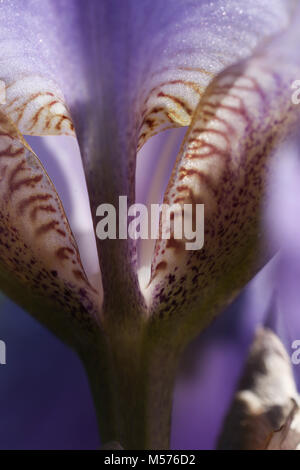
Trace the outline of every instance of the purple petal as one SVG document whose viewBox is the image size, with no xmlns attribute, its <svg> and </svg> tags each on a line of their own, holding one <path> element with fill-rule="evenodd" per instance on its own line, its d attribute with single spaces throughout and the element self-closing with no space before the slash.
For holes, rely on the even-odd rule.
<svg viewBox="0 0 300 470">
<path fill-rule="evenodd" d="M 216 78 L 201 99 L 173 171 L 164 201 L 169 204 L 192 204 L 201 203 L 205 205 L 205 247 L 197 251 L 187 251 L 185 245 L 186 240 L 161 240 L 157 245 L 152 266 L 152 278 L 149 289 L 144 291 L 153 314 L 169 318 L 176 313 L 182 329 L 188 335 L 188 328 L 202 328 L 223 306 L 227 304 L 254 274 L 269 254 L 265 248 L 261 231 L 261 221 L 266 181 L 271 162 L 276 155 L 275 150 L 279 142 L 288 137 L 299 116 L 299 109 L 291 101 L 291 84 L 300 73 L 300 63 L 294 40 L 294 34 L 298 26 L 296 19 L 293 28 L 248 60 L 227 70 Z"/>
<path fill-rule="evenodd" d="M 67 340 L 73 334 L 72 327 L 73 321 L 77 319 L 77 326 L 84 326 L 86 331 L 90 331 L 96 324 L 100 308 L 96 294 L 83 269 L 76 244 L 57 193 L 41 163 L 23 139 L 14 125 L 5 115 L 0 113 L 0 173 L 1 177 L 0 182 L 1 203 L 0 212 L 0 261 L 1 289 L 14 300 L 22 305 L 52 328 L 57 326 L 59 332 L 64 331 Z"/>
</svg>

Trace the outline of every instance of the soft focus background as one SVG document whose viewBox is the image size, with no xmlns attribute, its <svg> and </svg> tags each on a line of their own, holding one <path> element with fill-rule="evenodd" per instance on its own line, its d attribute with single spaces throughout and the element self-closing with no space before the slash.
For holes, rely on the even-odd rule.
<svg viewBox="0 0 300 470">
<path fill-rule="evenodd" d="M 292 341 L 300 338 L 298 315 L 300 300 L 299 290 L 300 252 L 299 213 L 300 205 L 298 144 L 297 140 L 280 150 L 282 157 L 272 179 L 264 225 L 270 243 L 280 247 L 281 251 L 256 277 L 225 312 L 198 338 L 190 346 L 182 360 L 175 392 L 172 433 L 172 449 L 210 449 L 214 448 L 223 418 L 232 398 L 255 328 L 260 324 L 266 324 L 279 334 L 290 355 Z M 0 449 L 96 449 L 101 445 L 98 435 L 94 409 L 85 373 L 77 356 L 21 309 L 5 297 L 1 297 L 0 312 L 0 338 L 7 344 L 7 365 L 0 365 L 0 400 L 1 406 Z M 61 196 L 72 227 L 83 254 L 84 263 L 90 277 L 97 280 L 99 267 L 93 255 L 94 240 L 79 154 L 75 142 L 64 137 L 28 138 L 30 143 L 43 161 Z M 154 175 L 159 175 L 162 181 L 151 181 L 138 172 L 137 190 L 139 201 L 153 201 L 153 188 L 156 195 L 154 199 L 159 199 L 174 157 L 178 143 L 173 133 L 170 145 L 169 135 L 165 134 L 145 149 L 143 164 L 144 174 L 148 175 L 151 168 Z M 165 148 L 166 144 L 168 149 L 163 167 L 158 167 L 158 151 Z M 294 365 L 295 378 L 300 386 L 300 365 Z M 72 178 L 66 178 L 66 167 L 72 167 Z M 152 193 L 146 197 L 139 188 Z"/>
</svg>

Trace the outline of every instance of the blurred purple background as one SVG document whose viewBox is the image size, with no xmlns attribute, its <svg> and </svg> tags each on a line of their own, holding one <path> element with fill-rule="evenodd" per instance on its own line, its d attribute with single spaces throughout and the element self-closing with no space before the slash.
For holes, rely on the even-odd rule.
<svg viewBox="0 0 300 470">
<path fill-rule="evenodd" d="M 0 398 L 2 413 L 0 424 L 0 449 L 97 449 L 100 444 L 92 400 L 84 370 L 76 355 L 27 314 L 7 299 L 2 300 L 0 316 L 1 339 L 5 340 L 7 347 L 7 365 L 0 365 Z M 172 433 L 172 447 L 178 449 L 208 449 L 213 448 L 224 415 L 232 397 L 251 338 L 256 324 L 265 317 L 266 310 L 249 315 L 250 299 L 257 286 L 251 285 L 246 292 L 242 295 L 190 346 L 183 359 L 175 393 Z M 255 284 L 263 282 L 261 278 Z"/>
</svg>

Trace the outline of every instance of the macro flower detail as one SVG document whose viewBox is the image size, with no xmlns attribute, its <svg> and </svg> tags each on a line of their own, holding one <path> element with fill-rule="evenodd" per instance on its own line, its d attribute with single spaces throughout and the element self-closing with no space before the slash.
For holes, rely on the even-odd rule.
<svg viewBox="0 0 300 470">
<path fill-rule="evenodd" d="M 291 85 L 300 74 L 300 60 L 297 53 L 297 34 L 298 2 L 283 0 L 261 1 L 253 0 L 242 6 L 240 1 L 172 0 L 86 0 L 44 0 L 43 7 L 36 1 L 3 0 L 0 5 L 0 78 L 6 85 L 6 101 L 0 108 L 0 243 L 1 289 L 76 350 L 85 365 L 95 400 L 103 442 L 118 441 L 123 448 L 163 449 L 169 446 L 172 393 L 178 363 L 183 350 L 237 294 L 272 255 L 266 248 L 261 223 L 267 183 L 279 144 L 291 135 L 298 123 L 300 109 L 291 102 Z M 80 147 L 94 226 L 98 204 L 107 203 L 117 206 L 119 195 L 127 196 L 129 205 L 135 203 L 136 165 L 137 153 L 148 140 L 159 132 L 179 126 L 188 126 L 163 198 L 166 204 L 205 204 L 205 239 L 203 249 L 191 251 L 184 249 L 185 240 L 159 239 L 149 260 L 147 283 L 141 284 L 138 274 L 138 242 L 132 239 L 96 240 L 102 283 L 98 287 L 86 275 L 77 245 L 57 192 L 41 163 L 22 136 L 65 134 L 77 139 Z"/>
<path fill-rule="evenodd" d="M 62 309 L 72 317 L 73 316 L 89 330 L 96 321 L 97 311 L 99 307 L 99 301 L 94 289 L 90 284 L 84 272 L 77 247 L 60 201 L 54 187 L 37 157 L 31 150 L 14 124 L 5 114 L 1 113 L 0 118 L 1 146 L 0 156 L 1 190 L 1 241 L 2 286 L 14 297 L 20 295 L 22 300 L 24 288 L 30 289 L 40 295 L 49 299 L 50 307 L 46 306 L 48 301 L 43 298 L 38 306 L 34 307 L 37 315 L 42 314 L 45 318 L 50 314 L 50 319 L 56 310 Z M 57 305 L 53 313 L 53 304 Z"/>
</svg>

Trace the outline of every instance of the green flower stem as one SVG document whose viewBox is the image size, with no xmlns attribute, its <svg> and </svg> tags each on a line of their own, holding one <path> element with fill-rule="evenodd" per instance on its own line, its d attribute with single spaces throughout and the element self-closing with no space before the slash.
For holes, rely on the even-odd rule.
<svg viewBox="0 0 300 470">
<path fill-rule="evenodd" d="M 81 355 L 89 377 L 98 417 L 101 439 L 103 443 L 111 441 L 118 441 L 124 449 L 169 449 L 173 390 L 179 356 L 179 352 L 154 334 L 149 334 L 149 328 L 141 326 L 138 330 L 135 326 L 117 331 L 116 328 L 106 331 L 105 340 L 97 347 L 93 347 L 83 351 Z"/>
</svg>

